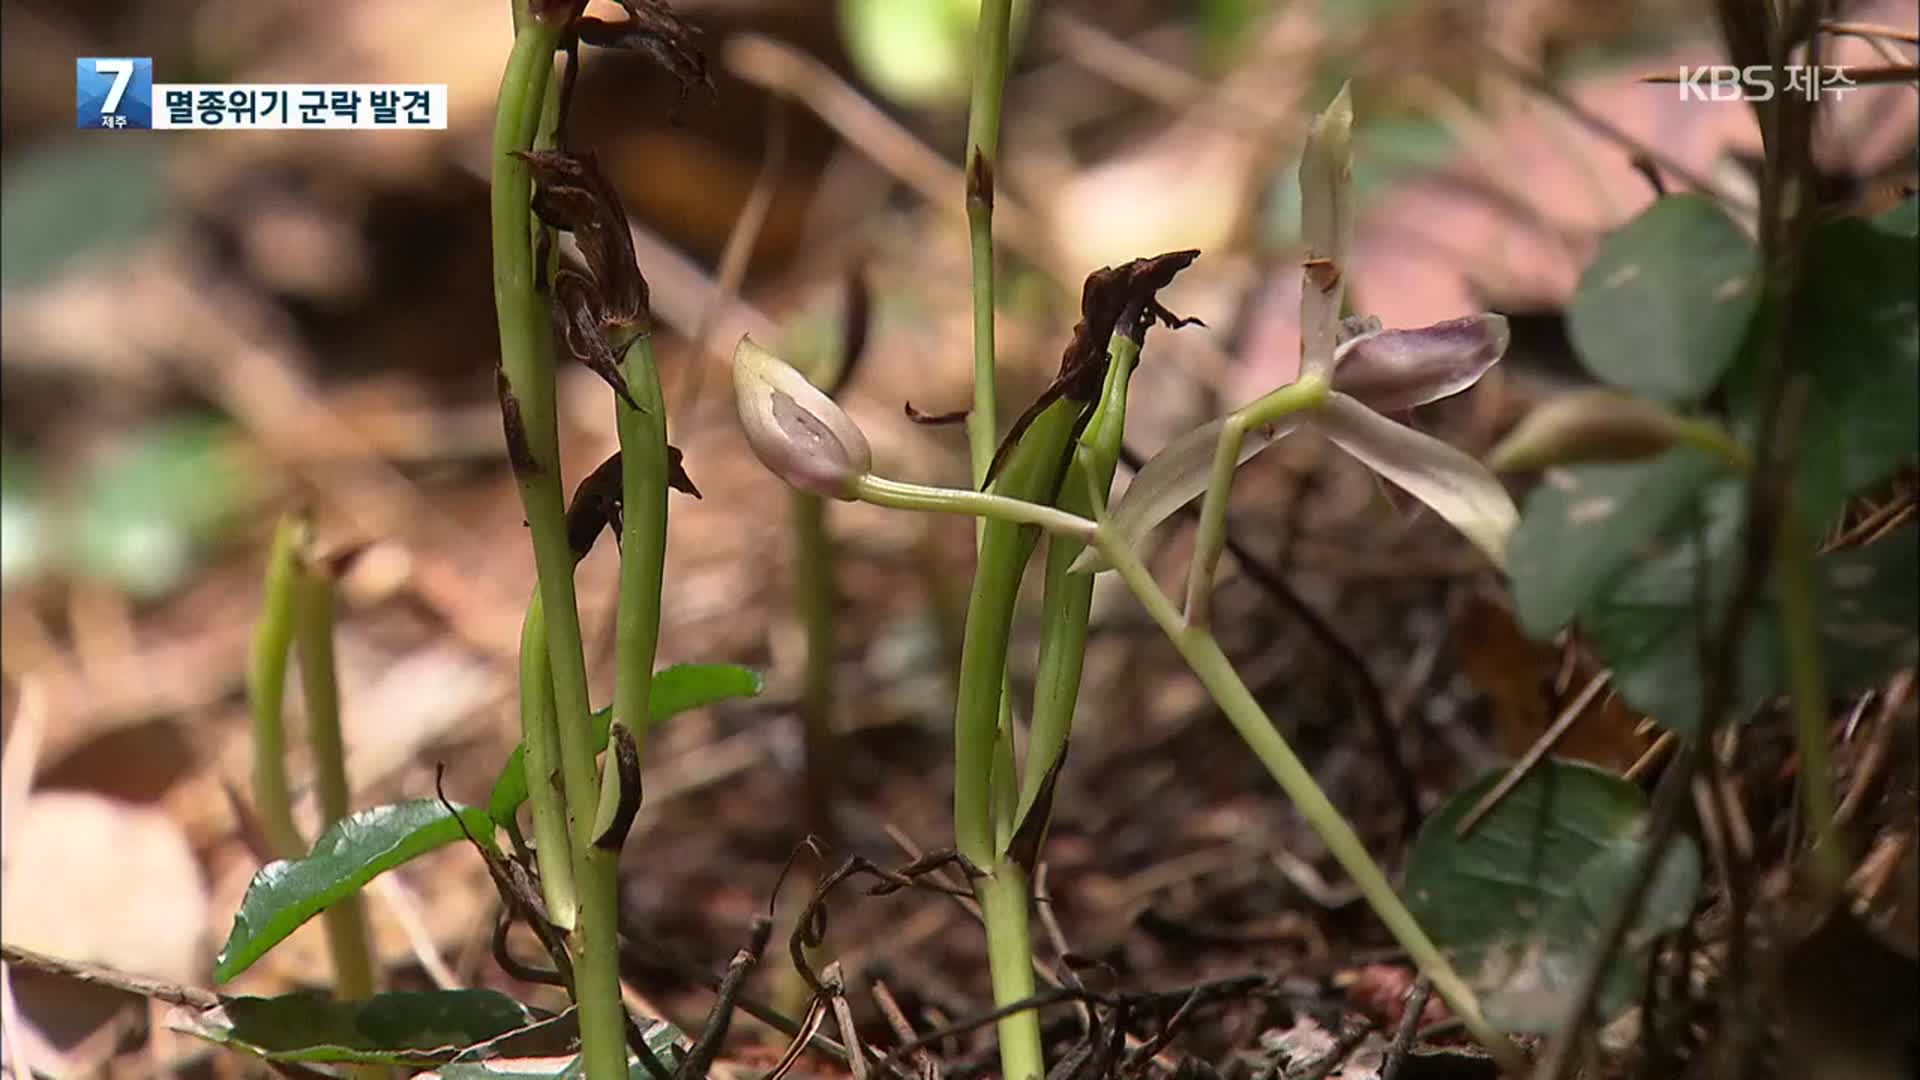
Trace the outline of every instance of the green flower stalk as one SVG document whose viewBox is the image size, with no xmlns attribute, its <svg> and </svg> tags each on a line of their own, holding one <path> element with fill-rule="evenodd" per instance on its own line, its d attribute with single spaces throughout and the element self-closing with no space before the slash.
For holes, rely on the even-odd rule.
<svg viewBox="0 0 1920 1080">
<path fill-rule="evenodd" d="M 303 557 L 297 560 L 296 637 L 323 830 L 351 813 L 350 788 L 345 768 L 345 751 L 340 722 L 339 693 L 333 641 L 335 620 L 334 583 L 331 570 Z M 369 928 L 361 895 L 354 892 L 322 913 L 334 966 L 336 995 L 347 1000 L 365 1000 L 377 991 Z M 380 1075 L 384 1070 L 360 1070 L 367 1075 Z"/>
<path fill-rule="evenodd" d="M 270 548 L 262 612 L 252 640 L 248 676 L 248 693 L 252 725 L 253 764 L 252 779 L 254 809 L 273 855 L 282 858 L 296 858 L 306 853 L 306 844 L 293 820 L 291 792 L 286 765 L 286 744 L 283 712 L 287 669 L 295 635 L 300 573 L 299 558 L 306 527 L 297 517 L 288 514 L 279 522 Z"/>
</svg>

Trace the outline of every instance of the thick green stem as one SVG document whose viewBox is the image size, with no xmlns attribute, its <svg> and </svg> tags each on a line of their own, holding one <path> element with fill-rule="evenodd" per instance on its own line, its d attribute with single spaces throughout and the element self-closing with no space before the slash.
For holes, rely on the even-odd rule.
<svg viewBox="0 0 1920 1080">
<path fill-rule="evenodd" d="M 1788 678 L 1795 717 L 1800 769 L 1799 787 L 1808 826 L 1813 837 L 1812 854 L 1814 884 L 1822 900 L 1829 900 L 1844 889 L 1848 873 L 1846 854 L 1835 821 L 1837 803 L 1834 792 L 1828 743 L 1829 713 L 1817 628 L 1809 548 L 1799 512 L 1791 504 L 1782 508 L 1774 550 L 1774 578 Z"/>
<path fill-rule="evenodd" d="M 1031 998 L 1036 991 L 1030 924 L 1029 880 L 1024 869 L 1007 858 L 994 867 L 992 874 L 977 881 L 974 886 L 987 933 L 993 995 L 996 1005 L 1003 1006 Z M 1029 1009 L 1001 1021 L 998 1030 L 1004 1076 L 1035 1080 L 1044 1076 L 1044 1050 L 1037 1014 Z M 1008 1023 L 1016 1017 L 1024 1018 L 1024 1022 Z"/>
<path fill-rule="evenodd" d="M 1042 632 L 1025 769 L 1015 821 L 1023 820 L 1068 740 L 1081 682 L 1095 577 L 1068 571 L 1086 545 L 1063 535 L 1049 538 L 1042 615 Z M 1104 508 L 1104 496 L 1111 486 L 1123 440 L 1128 388 L 1140 345 L 1125 334 L 1115 334 L 1109 344 L 1109 364 L 1102 397 L 1083 434 L 1055 504 L 1062 510 L 1091 520 Z"/>
<path fill-rule="evenodd" d="M 1202 506 L 1188 581 L 1186 604 L 1186 622 L 1197 627 L 1209 624 L 1212 589 L 1218 565 L 1226 540 L 1226 517 L 1233 478 L 1239 464 L 1239 455 L 1246 433 L 1264 424 L 1276 423 L 1292 415 L 1318 407 L 1327 397 L 1330 388 L 1324 376 L 1307 374 L 1226 416 L 1213 461 L 1209 483 Z"/>
<path fill-rule="evenodd" d="M 530 168 L 516 154 L 532 148 L 552 116 L 548 100 L 556 50 L 564 32 L 565 5 L 550 19 L 533 18 L 522 0 L 515 0 L 516 35 L 500 91 L 493 147 L 491 204 L 494 286 L 501 347 L 501 392 L 511 456 L 532 539 L 545 627 L 569 829 L 575 841 L 575 882 L 581 913 L 571 937 L 583 1061 L 588 1080 L 623 1080 L 627 1073 L 624 1014 L 617 974 L 617 885 L 610 859 L 596 858 L 591 835 L 598 798 L 597 769 L 589 742 L 587 680 L 573 580 L 574 557 L 567 537 L 555 406 L 552 337 L 547 300 L 537 288 Z M 629 508 L 634 517 L 645 517 L 645 510 Z"/>
<path fill-rule="evenodd" d="M 310 743 L 312 748 L 323 829 L 347 816 L 350 811 L 350 789 L 345 769 L 333 635 L 335 618 L 332 576 L 325 568 L 311 565 L 296 569 L 298 580 L 296 630 Z M 323 915 L 335 973 L 335 994 L 345 1000 L 365 1000 L 377 991 L 367 920 L 361 896 L 357 893 L 327 908 Z M 375 1069 L 362 1074 L 380 1076 L 385 1070 Z"/>
<path fill-rule="evenodd" d="M 1487 1021 L 1471 988 L 1463 981 L 1408 910 L 1350 825 L 1325 795 L 1248 690 L 1211 634 L 1203 627 L 1188 625 L 1155 581 L 1147 567 L 1117 535 L 1103 528 L 1095 542 L 1178 650 L 1243 739 L 1354 882 L 1382 922 L 1471 1033 L 1494 1056 L 1503 1069 L 1516 1074 L 1524 1069 L 1524 1060 L 1512 1043 Z"/>
<path fill-rule="evenodd" d="M 293 820 L 287 768 L 283 707 L 288 660 L 294 637 L 299 572 L 297 560 L 305 529 L 299 520 L 289 515 L 279 522 L 270 550 L 262 612 L 251 643 L 248 690 L 252 718 L 254 810 L 274 855 L 283 858 L 298 858 L 306 853 L 306 845 Z"/>
<path fill-rule="evenodd" d="M 535 853 L 549 919 L 564 932 L 577 926 L 578 902 L 572 867 L 574 855 L 560 782 L 560 739 L 555 710 L 543 608 L 537 591 L 530 599 L 521 637 L 520 670 L 520 711 L 524 750 L 523 763 L 536 843 Z"/>
<path fill-rule="evenodd" d="M 791 498 L 795 556 L 794 577 L 795 603 L 805 634 L 805 668 L 800 702 L 804 736 L 806 800 L 810 831 L 832 842 L 832 804 L 837 786 L 838 748 L 832 722 L 835 649 L 833 549 L 825 514 L 825 500 L 815 495 L 795 490 Z"/>
</svg>

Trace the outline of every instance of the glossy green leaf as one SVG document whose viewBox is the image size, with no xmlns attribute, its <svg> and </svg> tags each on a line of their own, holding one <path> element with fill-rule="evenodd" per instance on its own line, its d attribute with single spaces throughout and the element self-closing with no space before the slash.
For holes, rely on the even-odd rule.
<svg viewBox="0 0 1920 1080">
<path fill-rule="evenodd" d="M 228 939 L 216 959 L 215 982 L 230 981 L 313 916 L 360 889 L 373 878 L 441 846 L 463 839 L 462 823 L 481 842 L 492 844 L 493 826 L 484 810 L 458 807 L 458 818 L 438 799 L 421 799 L 364 810 L 334 823 L 318 838 L 310 854 L 300 859 L 274 861 L 255 874 L 237 912 Z"/>
<path fill-rule="evenodd" d="M 1570 334 L 1583 364 L 1600 379 L 1670 404 L 1697 402 L 1718 384 L 1739 353 L 1761 294 L 1759 255 L 1751 239 L 1724 212 L 1702 196 L 1687 194 L 1665 197 L 1605 240 L 1583 275 L 1568 312 Z"/>
<path fill-rule="evenodd" d="M 1455 836 L 1460 822 L 1505 773 L 1499 769 L 1453 796 L 1425 822 L 1410 855 L 1404 885 L 1411 911 L 1479 993 L 1489 1020 L 1511 1032 L 1544 1033 L 1556 1030 L 1592 964 L 1608 923 L 1615 917 L 1643 852 L 1647 799 L 1637 787 L 1591 766 L 1549 759 L 1527 777 L 1463 839 Z M 1622 949 L 1606 974 L 1596 1008 L 1609 1018 L 1636 999 L 1649 946 L 1658 934 L 1674 929 L 1689 919 L 1701 880 L 1700 856 L 1694 844 L 1684 834 L 1673 839 Z"/>
<path fill-rule="evenodd" d="M 272 997 L 232 997 L 176 1026 L 176 1030 L 275 1062 L 375 1064 L 419 1068 L 442 1064 L 479 1049 L 520 1054 L 564 1053 L 578 1032 L 569 1015 L 559 1021 L 536 1012 L 506 996 L 492 990 L 445 990 L 429 992 L 391 992 L 357 1002 L 341 1002 L 321 994 L 301 993 Z"/>
<path fill-rule="evenodd" d="M 1629 565 L 1634 556 L 1672 522 L 1719 469 L 1705 454 L 1678 448 L 1651 462 L 1622 465 L 1595 465 L 1550 470 L 1525 502 L 1525 509 L 1511 539 L 1508 565 L 1519 623 L 1528 635 L 1541 640 L 1560 630 Z"/>
<path fill-rule="evenodd" d="M 655 673 L 649 697 L 650 725 L 657 725 L 683 712 L 734 699 L 756 697 L 765 685 L 759 672 L 729 664 L 680 664 Z M 503 827 L 512 821 L 519 806 L 526 801 L 528 791 L 524 765 L 525 745 L 515 747 L 494 784 L 489 800 L 488 814 Z M 593 752 L 598 754 L 607 744 L 611 722 L 611 709 L 601 709 L 590 716 Z"/>
</svg>

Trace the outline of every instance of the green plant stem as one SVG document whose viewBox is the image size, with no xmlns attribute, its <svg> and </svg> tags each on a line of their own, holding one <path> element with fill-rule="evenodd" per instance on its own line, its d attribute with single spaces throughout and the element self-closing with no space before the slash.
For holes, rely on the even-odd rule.
<svg viewBox="0 0 1920 1080">
<path fill-rule="evenodd" d="M 591 835 L 597 803 L 597 770 L 589 742 L 587 680 L 572 573 L 575 560 L 567 537 L 554 396 L 554 371 L 547 301 L 536 286 L 530 168 L 516 154 L 532 148 L 552 116 L 547 97 L 567 11 L 563 4 L 552 19 L 535 18 L 522 0 L 515 0 L 516 35 L 500 90 L 493 146 L 491 206 L 495 301 L 500 333 L 503 395 L 510 395 L 520 427 L 507 436 L 516 441 L 516 477 L 532 538 L 547 640 L 567 814 L 575 850 L 575 886 L 580 904 L 578 921 L 571 935 L 583 1063 L 589 1080 L 623 1080 L 627 1073 L 624 1007 L 620 998 L 617 965 L 617 883 L 611 858 L 596 857 Z M 644 519 L 646 510 L 630 506 L 629 514 Z"/>
<path fill-rule="evenodd" d="M 1815 885 L 1823 906 L 1844 889 L 1848 873 L 1846 854 L 1835 821 L 1837 803 L 1834 792 L 1828 741 L 1828 703 L 1819 645 L 1809 546 L 1798 509 L 1788 504 L 1780 510 L 1773 571 L 1786 665 L 1795 718 L 1800 770 L 1799 788 L 1813 844 L 1811 851 Z"/>
<path fill-rule="evenodd" d="M 574 851 L 567 827 L 566 806 L 558 781 L 560 774 L 560 738 L 556 719 L 543 608 L 537 590 L 530 599 L 522 630 L 520 660 L 520 715 L 525 752 L 522 759 L 536 842 L 535 854 L 549 919 L 564 932 L 577 926 L 578 901 L 573 872 Z"/>
<path fill-rule="evenodd" d="M 838 748 L 832 722 L 835 649 L 833 547 L 825 516 L 825 499 L 797 490 L 791 495 L 791 516 L 795 547 L 794 585 L 795 603 L 805 634 L 805 667 L 800 702 L 804 736 L 807 813 L 811 832 L 831 842 L 833 838 L 832 805 L 838 776 Z"/>
<path fill-rule="evenodd" d="M 254 810 L 273 854 L 281 858 L 298 858 L 306 853 L 306 844 L 293 820 L 291 795 L 286 766 L 286 745 L 283 712 L 287 666 L 294 639 L 299 572 L 297 561 L 306 528 L 302 522 L 290 514 L 279 522 L 270 548 L 262 612 L 250 646 L 248 692 L 252 721 L 253 767 L 252 779 Z"/>
<path fill-rule="evenodd" d="M 973 883 L 987 934 L 991 983 L 996 1006 L 1004 1006 L 1033 997 L 1036 991 L 1030 923 L 1030 886 L 1026 870 L 1010 859 L 999 859 L 989 875 Z M 1044 1048 L 1037 1012 L 1028 1009 L 1002 1019 L 997 1026 L 1004 1076 L 1036 1080 L 1045 1075 Z"/>
<path fill-rule="evenodd" d="M 1021 778 L 1020 798 L 1013 820 L 1023 821 L 1070 736 L 1081 681 L 1095 579 L 1094 575 L 1071 573 L 1069 569 L 1084 549 L 1084 543 L 1061 535 L 1049 538 L 1042 612 L 1042 633 L 1030 725 L 1026 769 Z M 1110 339 L 1108 371 L 1101 399 L 1081 438 L 1055 504 L 1062 510 L 1090 520 L 1105 508 L 1095 500 L 1110 489 L 1122 448 L 1129 381 L 1139 355 L 1139 344 L 1123 333 Z"/>
<path fill-rule="evenodd" d="M 309 737 L 313 755 L 323 830 L 350 813 L 350 789 L 345 769 L 333 635 L 335 618 L 333 579 L 325 567 L 297 566 L 296 632 Z M 323 915 L 334 968 L 336 996 L 346 1000 L 365 1000 L 377 990 L 367 919 L 361 895 L 356 893 L 327 908 Z M 381 1068 L 355 1070 L 359 1076 L 376 1077 L 385 1074 Z"/>
<path fill-rule="evenodd" d="M 982 484 L 998 438 L 995 387 L 995 274 L 992 232 L 992 211 L 1003 98 L 1008 65 L 1012 0 L 981 0 L 977 25 L 975 66 L 969 115 L 966 206 L 969 225 L 974 326 L 974 401 L 967 422 L 974 485 Z"/>
<path fill-rule="evenodd" d="M 615 763 L 615 751 L 624 736 L 640 748 L 647 732 L 652 669 L 657 648 L 666 532 L 667 459 L 664 404 L 648 336 L 641 336 L 626 352 L 625 377 L 640 410 L 616 404 L 622 459 L 622 515 L 621 562 L 616 623 L 616 679 L 607 764 L 601 771 L 597 805 L 589 816 L 575 819 L 591 823 L 585 832 L 575 833 L 576 881 L 581 906 L 579 924 L 572 937 L 584 1061 L 591 1079 L 626 1076 L 625 1014 L 619 984 L 619 857 L 624 835 L 606 836 L 618 807 L 641 794 L 622 790 L 625 781 Z M 597 1045 L 585 1037 L 591 1026 L 603 1036 Z"/>
<path fill-rule="evenodd" d="M 1277 422 L 1295 414 L 1316 408 L 1325 401 L 1330 391 L 1326 377 L 1309 374 L 1229 414 L 1224 423 L 1213 461 L 1209 483 L 1202 506 L 1188 581 L 1186 604 L 1186 622 L 1197 627 L 1209 624 L 1213 584 L 1226 539 L 1226 518 L 1233 478 L 1239 464 L 1239 454 L 1247 432 L 1262 425 Z"/>
<path fill-rule="evenodd" d="M 1473 1035 L 1509 1073 L 1524 1071 L 1518 1050 L 1486 1020 L 1473 993 L 1419 925 L 1339 811 L 1331 803 L 1250 693 L 1208 630 L 1188 625 L 1144 564 L 1117 532 L 1053 507 L 1021 506 L 1018 500 L 928 488 L 870 476 L 856 484 L 856 497 L 880 505 L 935 512 L 991 514 L 1001 521 L 1036 524 L 1084 541 L 1091 526 L 1093 543 L 1119 574 L 1190 666 L 1238 732 L 1356 884 L 1371 907 Z M 886 492 L 886 499 L 869 498 L 869 492 Z"/>
<path fill-rule="evenodd" d="M 934 487 L 894 480 L 870 474 L 853 482 L 851 494 L 855 500 L 889 508 L 983 517 L 1012 524 L 1037 526 L 1053 534 L 1089 541 L 1095 536 L 1098 527 L 1094 521 L 1056 508 L 998 494 Z"/>
<path fill-rule="evenodd" d="M 1412 915 L 1344 817 L 1328 799 L 1245 686 L 1209 630 L 1186 623 L 1140 559 L 1116 534 L 1102 529 L 1095 542 L 1175 646 L 1240 735 L 1358 887 L 1370 906 L 1457 1016 L 1506 1071 L 1517 1074 L 1525 1069 L 1518 1049 L 1487 1021 L 1471 988 L 1457 974 Z"/>
</svg>

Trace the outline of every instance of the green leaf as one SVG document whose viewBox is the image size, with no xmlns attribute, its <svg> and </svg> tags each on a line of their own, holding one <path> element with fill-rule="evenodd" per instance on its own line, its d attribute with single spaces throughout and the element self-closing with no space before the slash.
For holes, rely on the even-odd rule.
<svg viewBox="0 0 1920 1080">
<path fill-rule="evenodd" d="M 1593 647 L 1614 672 L 1614 687 L 1626 702 L 1666 728 L 1684 735 L 1699 730 L 1704 684 L 1702 661 L 1703 614 L 1711 613 L 1710 626 L 1717 628 L 1726 613 L 1742 567 L 1746 485 L 1738 478 L 1726 478 L 1708 486 L 1698 497 L 1698 513 L 1682 513 L 1664 538 L 1582 613 L 1581 625 Z M 1762 596 L 1734 653 L 1730 705 L 1734 716 L 1743 717 L 1782 690 L 1782 654 L 1771 595 Z"/>
<path fill-rule="evenodd" d="M 654 675 L 649 697 L 649 725 L 654 727 L 683 712 L 733 699 L 756 697 L 765 685 L 759 672 L 730 664 L 682 664 L 669 667 Z M 516 811 L 528 796 L 524 762 L 525 744 L 516 747 L 496 779 L 489 800 L 488 814 L 503 828 L 513 821 Z M 609 707 L 593 713 L 590 719 L 593 752 L 597 754 L 607 746 L 612 713 Z"/>
<path fill-rule="evenodd" d="M 320 912 L 357 891 L 376 876 L 446 844 L 463 839 L 462 824 L 484 843 L 492 843 L 493 824 L 479 808 L 458 808 L 458 819 L 438 799 L 422 799 L 369 809 L 339 820 L 321 835 L 308 856 L 294 860 L 278 860 L 261 869 L 249 884 L 226 942 L 216 960 L 215 981 L 223 984 L 250 967 L 258 958 Z"/>
<path fill-rule="evenodd" d="M 1715 387 L 1739 353 L 1761 294 L 1759 256 L 1751 240 L 1725 213 L 1702 196 L 1687 194 L 1665 197 L 1605 240 L 1585 272 L 1568 311 L 1570 334 L 1583 364 L 1600 379 L 1672 405 L 1696 402 Z"/>
<path fill-rule="evenodd" d="M 1534 770 L 1462 840 L 1455 835 L 1460 822 L 1505 773 L 1498 769 L 1455 795 L 1425 822 L 1410 854 L 1405 883 L 1410 910 L 1480 993 L 1489 1020 L 1512 1032 L 1545 1033 L 1558 1029 L 1570 1000 L 1589 971 L 1607 924 L 1615 917 L 1642 853 L 1647 800 L 1636 786 L 1588 765 L 1549 759 Z M 1656 936 L 1686 923 L 1701 880 L 1700 856 L 1692 841 L 1682 834 L 1672 841 L 1637 917 L 1603 982 L 1596 1008 L 1608 1018 L 1636 999 L 1648 948 Z"/>
<path fill-rule="evenodd" d="M 1886 231 L 1856 218 L 1822 225 L 1809 238 L 1802 290 L 1792 315 L 1790 361 L 1807 376 L 1810 386 L 1800 444 L 1802 460 L 1796 479 L 1796 496 L 1814 531 L 1825 530 L 1850 496 L 1866 491 L 1920 458 L 1920 355 L 1920 240 Z"/>
<path fill-rule="evenodd" d="M 301 993 L 272 997 L 227 997 L 216 1007 L 198 1013 L 175 1030 L 276 1062 L 351 1063 L 430 1068 L 482 1047 L 492 1051 L 511 1050 L 519 1054 L 564 1053 L 578 1033 L 570 1015 L 556 1019 L 536 1012 L 502 994 L 487 989 L 383 993 L 361 1002 L 341 1002 L 321 994 Z"/>
<path fill-rule="evenodd" d="M 1708 456 L 1683 447 L 1645 464 L 1583 466 L 1552 470 L 1526 500 L 1524 511 L 1509 543 L 1508 562 L 1519 624 L 1528 635 L 1542 640 L 1562 628 L 1627 567 L 1637 552 L 1671 523 L 1719 469 Z"/>
<path fill-rule="evenodd" d="M 1828 554 L 1815 561 L 1816 586 L 1819 591 L 1819 625 L 1828 679 L 1833 690 L 1843 692 L 1868 686 L 1920 661 L 1920 525 L 1910 523 L 1871 544 Z"/>
</svg>

